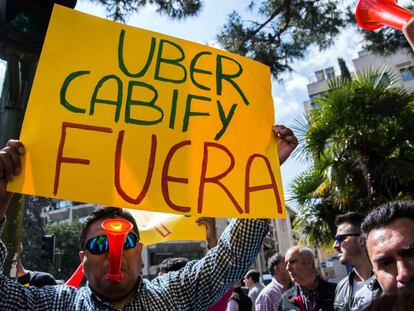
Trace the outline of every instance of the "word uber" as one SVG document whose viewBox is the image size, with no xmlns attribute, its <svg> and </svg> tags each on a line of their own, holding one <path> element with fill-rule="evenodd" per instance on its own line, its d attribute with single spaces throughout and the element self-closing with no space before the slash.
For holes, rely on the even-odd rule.
<svg viewBox="0 0 414 311">
<path fill-rule="evenodd" d="M 170 129 L 175 129 L 176 125 L 179 90 L 177 86 L 187 83 L 188 77 L 192 83 L 203 95 L 189 93 L 184 95 L 185 108 L 183 114 L 181 132 L 187 132 L 191 117 L 209 117 L 211 112 L 203 111 L 195 111 L 192 105 L 196 102 L 212 103 L 212 99 L 204 94 L 214 91 L 218 98 L 224 94 L 227 88 L 233 88 L 242 103 L 247 106 L 249 101 L 237 81 L 243 73 L 243 68 L 241 64 L 230 57 L 218 54 L 214 56 L 210 51 L 203 51 L 196 54 L 190 61 L 186 60 L 186 56 L 183 48 L 175 42 L 164 39 L 151 38 L 150 47 L 146 59 L 142 61 L 140 68 L 129 68 L 124 58 L 125 40 L 125 30 L 120 30 L 117 55 L 118 67 L 125 77 L 120 77 L 114 74 L 106 75 L 99 79 L 92 93 L 88 107 L 78 103 L 69 102 L 70 86 L 76 79 L 80 82 L 91 74 L 91 70 L 81 70 L 72 72 L 65 78 L 60 91 L 60 102 L 65 108 L 74 113 L 94 115 L 99 105 L 114 105 L 114 122 L 119 122 L 121 115 L 121 107 L 125 104 L 125 114 L 123 118 L 124 123 L 145 126 L 157 125 L 163 121 L 166 113 L 165 109 L 169 109 L 169 118 L 168 125 Z M 225 133 L 228 128 L 238 106 L 237 102 L 231 104 L 230 108 L 226 110 L 224 105 L 217 98 L 216 103 L 217 115 L 210 117 L 219 118 L 221 127 L 213 138 L 218 141 Z M 159 91 L 151 84 L 141 81 L 150 72 L 154 72 L 153 80 L 171 85 L 171 103 L 168 107 L 163 109 L 159 102 Z M 116 85 L 113 98 L 101 98 L 100 91 L 107 84 Z M 205 60 L 215 63 L 215 72 L 201 68 L 200 62 Z M 139 119 L 133 111 L 140 108 L 151 109 L 153 113 L 142 115 Z M 201 80 L 200 76 L 205 77 L 210 75 L 214 89 Z M 175 57 L 166 57 L 166 51 L 172 52 Z M 123 91 L 125 82 L 127 91 L 125 97 Z M 168 74 L 174 71 L 174 75 Z"/>
</svg>

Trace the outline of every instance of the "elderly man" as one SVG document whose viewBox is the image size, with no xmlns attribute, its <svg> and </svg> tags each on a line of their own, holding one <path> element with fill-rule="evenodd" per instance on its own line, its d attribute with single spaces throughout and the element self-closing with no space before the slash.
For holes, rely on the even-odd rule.
<svg viewBox="0 0 414 311">
<path fill-rule="evenodd" d="M 388 293 L 395 289 L 405 287 L 414 282 L 414 202 L 395 201 L 380 206 L 369 213 L 364 220 L 362 224 L 362 229 L 367 239 L 367 248 L 369 257 L 373 267 L 374 272 L 384 292 Z"/>
<path fill-rule="evenodd" d="M 277 253 L 268 260 L 268 272 L 272 275 L 272 279 L 270 283 L 262 290 L 258 297 L 256 301 L 256 311 L 277 311 L 283 294 L 285 290 L 289 288 L 291 281 L 289 274 L 286 269 L 285 256 L 279 253 Z"/>
<path fill-rule="evenodd" d="M 288 250 L 285 257 L 286 263 L 286 268 L 291 278 L 294 282 L 293 286 L 283 294 L 281 302 L 279 306 L 279 311 L 291 311 L 295 310 L 300 311 L 311 311 L 315 310 L 322 311 L 334 311 L 333 304 L 336 284 L 326 282 L 318 276 L 317 277 L 314 261 L 314 257 L 313 253 L 309 248 L 302 246 L 295 246 Z"/>
<path fill-rule="evenodd" d="M 333 247 L 337 250 L 340 262 L 345 265 L 354 267 L 350 274 L 339 282 L 336 289 L 334 305 L 336 311 L 355 311 L 360 310 L 369 305 L 372 300 L 383 292 L 372 271 L 372 267 L 367 254 L 365 238 L 362 235 L 360 227 L 364 217 L 356 212 L 351 212 L 337 216 L 335 222 L 337 230 Z"/>
<path fill-rule="evenodd" d="M 42 288 L 24 287 L 0 273 L 0 310 L 114 310 L 118 309 L 129 310 L 204 310 L 217 301 L 236 280 L 240 279 L 255 259 L 268 229 L 268 220 L 256 219 L 245 219 L 233 220 L 222 235 L 217 246 L 210 250 L 205 257 L 198 261 L 193 261 L 179 271 L 158 277 L 151 281 L 144 280 L 140 275 L 142 245 L 139 241 L 139 233 L 135 222 L 129 213 L 121 209 L 108 208 L 91 214 L 81 231 L 81 247 L 80 256 L 87 281 L 87 286 L 79 289 L 65 285 L 57 286 L 47 286 Z M 127 219 L 134 225 L 125 241 L 121 267 L 124 277 L 120 282 L 113 282 L 106 278 L 109 263 L 108 248 L 106 233 L 100 224 L 105 220 L 115 218 Z M 0 150 L 0 234 L 4 225 L 6 212 L 12 195 L 6 191 L 6 183 L 21 172 L 20 156 L 24 154 L 23 144 L 18 141 L 9 141 L 6 147 Z M 284 162 L 297 145 L 297 140 L 290 129 L 280 126 L 275 126 L 274 131 L 277 137 L 280 162 Z M 0 263 L 4 262 L 6 251 L 4 244 L 0 242 Z"/>
</svg>

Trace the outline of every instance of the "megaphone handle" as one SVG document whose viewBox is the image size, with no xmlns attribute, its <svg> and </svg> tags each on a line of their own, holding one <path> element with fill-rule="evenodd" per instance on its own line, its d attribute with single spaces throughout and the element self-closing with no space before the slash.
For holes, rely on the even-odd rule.
<svg viewBox="0 0 414 311">
<path fill-rule="evenodd" d="M 405 37 L 412 48 L 414 52 L 414 17 L 412 18 L 411 18 L 407 24 L 403 26 L 402 31 Z"/>
</svg>

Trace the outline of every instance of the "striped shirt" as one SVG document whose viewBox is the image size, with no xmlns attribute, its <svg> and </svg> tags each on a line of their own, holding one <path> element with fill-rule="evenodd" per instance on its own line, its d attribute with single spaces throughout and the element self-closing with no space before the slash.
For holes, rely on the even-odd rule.
<svg viewBox="0 0 414 311">
<path fill-rule="evenodd" d="M 272 280 L 260 293 L 256 301 L 255 308 L 256 306 L 256 311 L 277 311 L 284 291 L 283 285 L 278 282 L 272 277 Z"/>
<path fill-rule="evenodd" d="M 178 271 L 167 273 L 150 281 L 139 278 L 136 293 L 122 310 L 151 310 L 160 311 L 193 310 L 198 311 L 205 310 L 217 301 L 232 285 L 236 280 L 240 280 L 254 261 L 260 248 L 262 241 L 268 230 L 268 220 L 252 219 L 240 219 L 232 221 L 223 233 L 217 246 L 211 249 L 202 260 L 189 262 L 185 267 Z M 57 311 L 66 310 L 82 311 L 91 310 L 117 310 L 112 306 L 98 298 L 88 286 L 78 289 L 66 285 L 48 286 L 42 288 L 28 287 L 23 286 L 0 273 L 0 309 L 9 311 L 20 310 L 36 311 L 53 310 Z M 7 251 L 5 246 L 0 240 L 0 265 L 3 266 Z M 0 226 L 0 235 L 4 225 L 4 221 Z"/>
</svg>

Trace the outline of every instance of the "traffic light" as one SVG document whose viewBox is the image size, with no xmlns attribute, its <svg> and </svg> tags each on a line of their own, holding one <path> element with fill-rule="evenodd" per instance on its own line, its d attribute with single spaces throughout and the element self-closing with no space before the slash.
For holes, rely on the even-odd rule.
<svg viewBox="0 0 414 311">
<path fill-rule="evenodd" d="M 41 249 L 41 258 L 47 262 L 48 263 L 53 263 L 54 259 L 55 247 L 55 236 L 53 235 L 44 235 L 42 236 Z"/>
<path fill-rule="evenodd" d="M 18 52 L 35 56 L 39 56 L 42 47 L 54 3 L 59 4 L 67 7 L 74 8 L 76 4 L 77 0 L 0 0 L 0 46 L 3 55 L 8 50 Z"/>
</svg>

